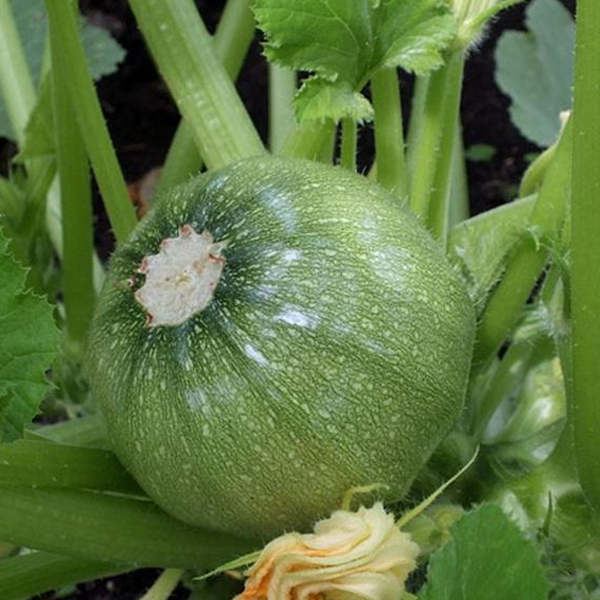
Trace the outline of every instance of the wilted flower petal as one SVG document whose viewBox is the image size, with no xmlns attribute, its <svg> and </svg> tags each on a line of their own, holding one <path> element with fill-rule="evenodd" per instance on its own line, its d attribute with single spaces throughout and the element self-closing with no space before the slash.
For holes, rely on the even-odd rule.
<svg viewBox="0 0 600 600">
<path fill-rule="evenodd" d="M 235 600 L 313 600 L 320 598 L 331 600 L 362 598 L 369 600 L 398 600 L 402 595 L 407 577 L 415 567 L 419 549 L 407 533 L 401 532 L 395 523 L 392 515 L 386 513 L 381 502 L 368 509 L 363 507 L 356 512 L 341 510 L 336 512 L 329 518 L 317 523 L 312 534 L 288 533 L 274 540 L 267 545 L 256 562 L 247 573 L 248 577 L 244 591 Z"/>
</svg>

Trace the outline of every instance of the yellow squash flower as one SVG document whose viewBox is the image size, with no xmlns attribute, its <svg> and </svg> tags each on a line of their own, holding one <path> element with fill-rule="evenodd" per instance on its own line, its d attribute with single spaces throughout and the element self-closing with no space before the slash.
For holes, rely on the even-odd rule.
<svg viewBox="0 0 600 600">
<path fill-rule="evenodd" d="M 353 599 L 380 600 L 399 600 L 403 594 L 407 577 L 415 569 L 419 548 L 412 540 L 409 534 L 401 531 L 395 523 L 392 515 L 387 513 L 380 502 L 369 509 L 362 507 L 356 512 L 338 510 L 330 517 L 317 523 L 312 534 L 291 533 L 280 536 L 267 545 L 254 565 L 249 569 L 244 591 L 234 600 L 349 600 Z"/>
</svg>

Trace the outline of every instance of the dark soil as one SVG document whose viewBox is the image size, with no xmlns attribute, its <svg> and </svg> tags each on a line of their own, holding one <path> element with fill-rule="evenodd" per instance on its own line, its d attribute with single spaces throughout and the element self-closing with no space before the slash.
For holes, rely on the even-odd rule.
<svg viewBox="0 0 600 600">
<path fill-rule="evenodd" d="M 98 85 L 99 94 L 121 165 L 129 182 L 135 181 L 153 168 L 162 164 L 179 118 L 178 113 L 165 86 L 159 78 L 146 50 L 126 0 L 82 0 L 80 7 L 91 21 L 110 30 L 127 52 L 127 57 L 116 74 L 105 78 Z M 475 144 L 487 144 L 496 148 L 496 155 L 487 162 L 468 162 L 469 186 L 473 213 L 481 212 L 508 201 L 526 166 L 528 154 L 540 150 L 524 139 L 510 122 L 507 110 L 509 102 L 494 83 L 493 53 L 498 35 L 505 29 L 522 29 L 524 6 L 517 6 L 505 12 L 493 25 L 486 40 L 471 56 L 467 64 L 462 110 L 465 148 Z M 157 576 L 158 571 L 142 570 L 124 576 L 83 584 L 61 596 L 68 600 L 126 600 L 138 598 Z M 266 139 L 267 96 L 265 63 L 261 56 L 260 39 L 257 35 L 238 84 L 238 89 L 262 136 Z M 208 27 L 212 31 L 217 23 L 223 4 L 221 0 L 196 0 Z M 113 245 L 105 218 L 98 207 L 98 244 L 106 251 Z M 369 149 L 371 133 L 367 130 L 362 133 L 366 148 L 360 159 L 365 165 L 370 163 Z M 0 162 L 5 164 L 10 152 L 10 145 L 0 143 Z M 410 108 L 408 100 L 412 82 L 408 78 L 403 84 L 407 114 Z M 176 600 L 183 600 L 189 594 L 183 588 L 172 597 Z M 570 10 L 574 10 L 576 0 L 562 0 Z M 44 600 L 56 598 L 54 594 L 45 594 Z"/>
</svg>

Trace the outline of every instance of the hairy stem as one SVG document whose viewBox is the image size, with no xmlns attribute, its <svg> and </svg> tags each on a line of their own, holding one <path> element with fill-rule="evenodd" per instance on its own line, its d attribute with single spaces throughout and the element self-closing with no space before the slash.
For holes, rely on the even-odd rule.
<svg viewBox="0 0 600 600">
<path fill-rule="evenodd" d="M 282 68 L 270 63 L 269 66 L 269 143 L 271 151 L 275 153 L 280 151 L 289 133 L 293 128 L 295 121 L 293 103 L 296 92 L 296 73 L 287 69 Z"/>
<path fill-rule="evenodd" d="M 454 133 L 456 128 L 464 64 L 464 52 L 456 51 L 449 56 L 445 66 L 430 74 L 421 116 L 417 118 L 421 129 L 415 135 L 416 148 L 412 149 L 411 164 L 411 208 L 423 220 L 439 239 L 445 240 L 447 228 L 447 211 L 450 176 L 454 144 Z"/>
<path fill-rule="evenodd" d="M 342 135 L 341 156 L 340 161 L 342 166 L 347 169 L 354 172 L 356 171 L 357 138 L 358 132 L 358 127 L 355 120 L 351 118 L 345 118 L 342 122 Z"/>
<path fill-rule="evenodd" d="M 517 247 L 508 263 L 504 276 L 492 295 L 482 318 L 478 329 L 474 362 L 484 364 L 495 354 L 510 333 L 520 314 L 523 307 L 548 260 L 548 245 L 559 232 L 564 220 L 571 184 L 571 164 L 572 126 L 570 120 L 563 133 L 553 162 L 547 173 L 531 213 L 529 221 L 530 234 Z"/>
<path fill-rule="evenodd" d="M 402 117 L 402 111 L 399 84 L 396 69 L 382 69 L 375 74 L 371 81 L 371 90 L 375 114 L 375 142 L 377 165 L 377 181 L 384 187 L 390 190 L 401 199 L 406 198 L 408 192 Z"/>
<path fill-rule="evenodd" d="M 600 278 L 600 212 L 598 205 L 600 194 L 600 180 L 598 169 L 600 162 L 600 108 L 598 104 L 600 93 L 600 37 L 597 32 L 600 19 L 600 4 L 595 0 L 579 0 L 577 20 L 577 49 L 576 54 L 573 150 L 572 255 L 571 305 L 572 309 L 572 336 L 571 345 L 572 367 L 572 421 L 574 429 L 575 455 L 580 480 L 585 496 L 596 511 L 600 511 L 600 460 L 597 450 L 597 438 L 600 425 L 600 380 L 597 375 L 600 362 L 600 296 L 597 285 Z"/>
</svg>

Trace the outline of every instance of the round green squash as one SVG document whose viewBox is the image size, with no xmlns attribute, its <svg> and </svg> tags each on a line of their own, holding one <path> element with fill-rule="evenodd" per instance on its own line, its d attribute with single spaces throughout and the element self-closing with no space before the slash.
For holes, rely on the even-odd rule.
<svg viewBox="0 0 600 600">
<path fill-rule="evenodd" d="M 198 177 L 166 194 L 114 256 L 96 313 L 90 340 L 89 367 L 93 391 L 103 411 L 116 454 L 150 496 L 166 511 L 188 523 L 245 536 L 269 538 L 287 530 L 303 530 L 339 506 L 345 492 L 355 486 L 382 484 L 381 496 L 391 501 L 400 499 L 426 460 L 455 423 L 460 412 L 471 358 L 475 321 L 474 310 L 465 289 L 430 236 L 396 198 L 359 175 L 317 163 L 265 157 L 243 161 Z"/>
</svg>

